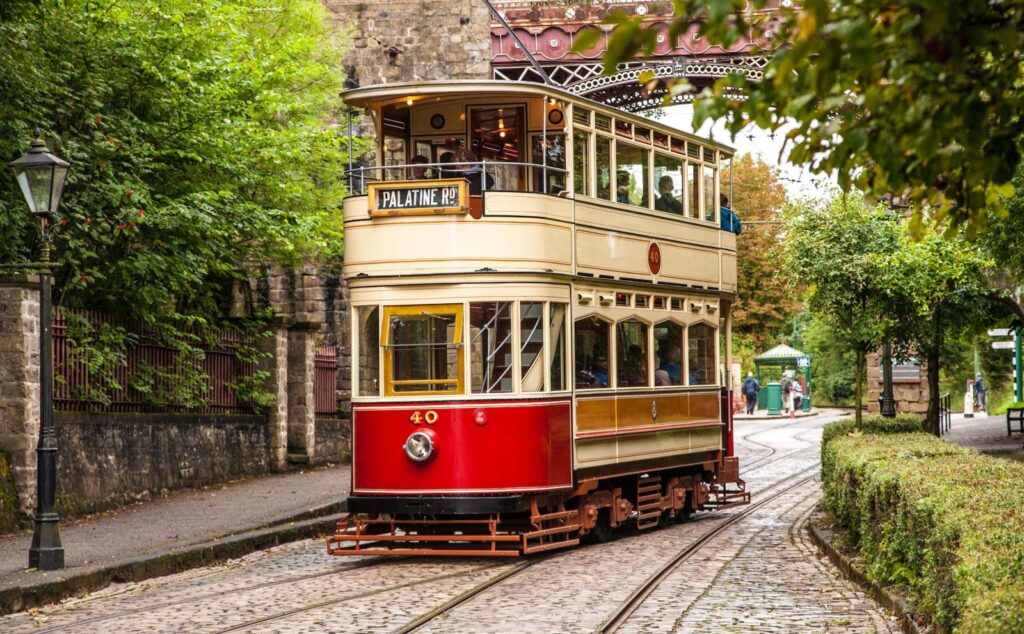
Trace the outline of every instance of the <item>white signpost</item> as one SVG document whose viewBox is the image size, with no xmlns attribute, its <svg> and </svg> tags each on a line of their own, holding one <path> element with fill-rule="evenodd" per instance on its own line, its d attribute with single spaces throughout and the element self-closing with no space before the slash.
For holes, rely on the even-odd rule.
<svg viewBox="0 0 1024 634">
<path fill-rule="evenodd" d="M 986 332 L 991 337 L 1002 337 L 1011 336 L 1012 332 L 1010 328 L 1002 328 L 998 329 L 991 329 Z"/>
<path fill-rule="evenodd" d="M 995 341 L 990 344 L 993 349 L 1014 349 L 1014 341 Z"/>
</svg>

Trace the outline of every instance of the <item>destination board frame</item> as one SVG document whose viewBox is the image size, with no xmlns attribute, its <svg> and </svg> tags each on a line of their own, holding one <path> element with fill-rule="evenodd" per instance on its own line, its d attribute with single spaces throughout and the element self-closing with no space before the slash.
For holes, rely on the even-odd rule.
<svg viewBox="0 0 1024 634">
<path fill-rule="evenodd" d="M 432 180 L 412 180 L 368 183 L 368 210 L 370 217 L 387 217 L 433 215 L 463 215 L 470 212 L 469 191 L 469 182 L 463 178 L 452 178 Z M 398 208 L 380 209 L 378 205 L 378 192 L 383 190 L 438 189 L 456 186 L 458 190 L 458 199 L 456 204 L 450 206 Z"/>
</svg>

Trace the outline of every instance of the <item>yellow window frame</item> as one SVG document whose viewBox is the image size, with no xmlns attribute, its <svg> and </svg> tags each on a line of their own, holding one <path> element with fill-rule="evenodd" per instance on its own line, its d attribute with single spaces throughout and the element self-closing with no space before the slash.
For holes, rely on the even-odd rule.
<svg viewBox="0 0 1024 634">
<path fill-rule="evenodd" d="M 460 395 L 464 394 L 464 354 L 462 341 L 463 333 L 463 304 L 422 304 L 407 306 L 385 306 L 383 310 L 383 326 L 381 334 L 381 345 L 384 351 L 384 396 L 415 396 Z M 454 334 L 452 344 L 457 348 L 457 373 L 455 379 L 442 379 L 420 380 L 412 379 L 394 380 L 393 375 L 393 350 L 390 344 L 390 319 L 395 316 L 414 316 L 428 314 L 455 315 Z M 403 385 L 454 385 L 456 390 L 440 392 L 426 390 L 396 391 L 394 387 Z"/>
</svg>

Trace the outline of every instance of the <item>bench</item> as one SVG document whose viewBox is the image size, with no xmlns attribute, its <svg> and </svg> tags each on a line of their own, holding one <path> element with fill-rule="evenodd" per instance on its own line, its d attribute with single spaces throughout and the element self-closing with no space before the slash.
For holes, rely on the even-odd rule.
<svg viewBox="0 0 1024 634">
<path fill-rule="evenodd" d="M 1009 408 L 1006 413 L 1007 431 L 1009 437 L 1015 431 L 1022 433 L 1024 433 L 1024 408 Z M 1015 422 L 1018 428 L 1014 430 L 1012 426 Z"/>
</svg>

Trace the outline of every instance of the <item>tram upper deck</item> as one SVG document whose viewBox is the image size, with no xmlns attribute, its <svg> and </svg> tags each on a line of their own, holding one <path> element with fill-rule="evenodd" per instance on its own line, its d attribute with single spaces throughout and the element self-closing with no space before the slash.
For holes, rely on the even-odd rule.
<svg viewBox="0 0 1024 634">
<path fill-rule="evenodd" d="M 555 274 L 685 286 L 732 293 L 736 290 L 736 235 L 721 228 L 720 195 L 730 193 L 719 181 L 734 152 L 729 147 L 542 85 L 489 81 L 460 82 L 395 84 L 351 90 L 343 94 L 348 106 L 365 108 L 374 120 L 377 136 L 375 166 L 350 170 L 351 195 L 344 203 L 346 240 L 345 269 L 348 279 L 483 272 Z"/>
</svg>

